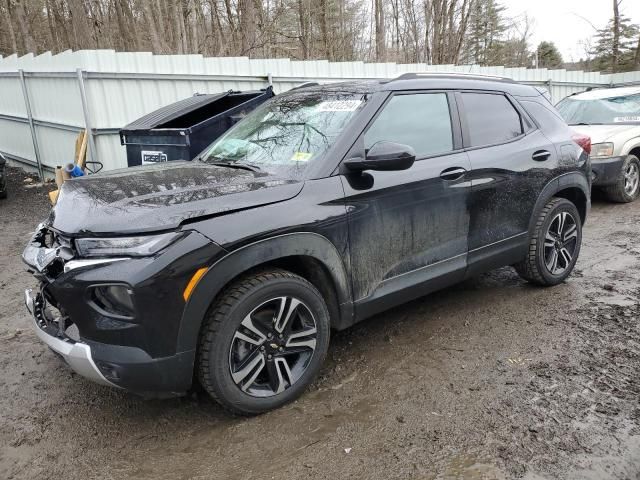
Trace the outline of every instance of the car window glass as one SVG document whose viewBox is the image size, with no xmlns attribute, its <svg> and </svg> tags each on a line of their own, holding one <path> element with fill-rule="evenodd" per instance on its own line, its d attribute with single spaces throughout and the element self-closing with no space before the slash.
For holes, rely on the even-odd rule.
<svg viewBox="0 0 640 480">
<path fill-rule="evenodd" d="M 337 91 L 301 90 L 279 95 L 254 110 L 210 146 L 200 158 L 205 162 L 255 167 L 266 172 L 287 178 L 301 178 L 308 166 L 323 159 L 325 154 L 367 99 L 367 95 L 355 93 Z"/>
<path fill-rule="evenodd" d="M 621 96 L 609 98 L 595 99 L 588 99 L 566 98 L 559 103 L 557 107 L 566 122 L 571 125 L 590 124 L 636 124 L 640 123 L 640 95 L 636 94 L 633 95 Z"/>
<path fill-rule="evenodd" d="M 469 133 L 469 146 L 480 146 L 501 143 L 511 140 L 523 133 L 520 116 L 514 107 L 504 95 L 477 93 L 462 93 L 464 107 Z"/>
<path fill-rule="evenodd" d="M 365 134 L 364 141 L 366 151 L 379 141 L 388 141 L 408 145 L 414 149 L 418 157 L 447 152 L 453 150 L 452 129 L 448 103 L 446 93 L 430 93 L 426 94 L 396 95 L 386 104 L 383 110 Z"/>
</svg>

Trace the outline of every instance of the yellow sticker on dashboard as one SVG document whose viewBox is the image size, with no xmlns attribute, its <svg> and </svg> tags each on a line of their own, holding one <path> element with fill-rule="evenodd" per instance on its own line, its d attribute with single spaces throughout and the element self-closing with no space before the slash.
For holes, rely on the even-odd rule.
<svg viewBox="0 0 640 480">
<path fill-rule="evenodd" d="M 292 155 L 291 160 L 294 161 L 300 161 L 305 162 L 309 160 L 312 156 L 312 154 L 307 152 L 296 152 Z"/>
</svg>

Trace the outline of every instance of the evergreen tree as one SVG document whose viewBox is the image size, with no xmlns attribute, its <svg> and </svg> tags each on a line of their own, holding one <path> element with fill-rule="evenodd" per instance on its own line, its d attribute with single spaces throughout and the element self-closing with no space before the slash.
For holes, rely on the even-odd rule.
<svg viewBox="0 0 640 480">
<path fill-rule="evenodd" d="M 465 63 L 483 65 L 497 65 L 501 52 L 500 41 L 507 28 L 504 16 L 505 7 L 500 4 L 495 0 L 476 0 L 473 4 L 469 20 L 468 31 L 466 38 L 465 47 L 466 54 L 465 59 Z"/>
<path fill-rule="evenodd" d="M 617 49 L 615 43 L 614 19 L 611 19 L 606 26 L 598 31 L 595 37 L 595 46 L 590 54 L 594 56 L 593 67 L 597 70 L 614 73 L 632 70 L 634 68 L 636 48 L 635 41 L 638 34 L 638 26 L 631 23 L 630 19 L 621 15 L 619 21 L 619 36 Z"/>
<path fill-rule="evenodd" d="M 561 55 L 555 44 L 552 42 L 543 41 L 537 46 L 538 68 L 546 68 L 553 69 L 562 68 L 564 63 Z"/>
</svg>

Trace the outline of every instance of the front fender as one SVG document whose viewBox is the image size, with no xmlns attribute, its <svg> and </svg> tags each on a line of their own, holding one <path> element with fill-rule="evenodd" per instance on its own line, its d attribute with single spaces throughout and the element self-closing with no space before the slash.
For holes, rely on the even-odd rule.
<svg viewBox="0 0 640 480">
<path fill-rule="evenodd" d="M 639 136 L 626 141 L 621 150 L 621 155 L 629 155 L 631 151 L 639 147 L 640 147 L 640 136 Z"/>
<path fill-rule="evenodd" d="M 302 232 L 285 234 L 252 243 L 233 251 L 211 266 L 198 283 L 184 309 L 178 337 L 178 351 L 195 350 L 202 322 L 214 298 L 226 285 L 240 274 L 264 263 L 290 256 L 308 256 L 320 261 L 330 273 L 337 293 L 340 315 L 336 326 L 352 323 L 352 303 L 349 280 L 341 256 L 334 245 L 325 237 L 315 233 Z"/>
</svg>

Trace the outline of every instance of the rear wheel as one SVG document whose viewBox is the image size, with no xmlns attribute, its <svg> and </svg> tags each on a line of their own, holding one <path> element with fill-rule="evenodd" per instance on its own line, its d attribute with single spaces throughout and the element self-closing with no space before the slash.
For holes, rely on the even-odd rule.
<svg viewBox="0 0 640 480">
<path fill-rule="evenodd" d="M 607 198 L 612 201 L 622 203 L 628 203 L 637 199 L 640 193 L 640 161 L 635 155 L 628 155 L 621 169 L 617 180 L 615 184 L 604 188 Z"/>
<path fill-rule="evenodd" d="M 283 270 L 274 270 L 247 275 L 229 287 L 211 309 L 201 336 L 198 358 L 198 371 L 200 382 L 206 391 L 223 406 L 234 413 L 249 415 L 261 413 L 282 406 L 298 397 L 316 376 L 326 356 L 329 342 L 329 314 L 322 296 L 314 286 L 303 278 Z"/>
<path fill-rule="evenodd" d="M 530 237 L 529 250 L 526 258 L 514 266 L 521 277 L 532 283 L 544 286 L 550 286 L 559 284 L 569 276 L 575 266 L 580 250 L 582 235 L 582 226 L 580 217 L 576 207 L 572 202 L 563 198 L 553 198 L 545 206 L 539 214 L 533 231 Z"/>
</svg>

